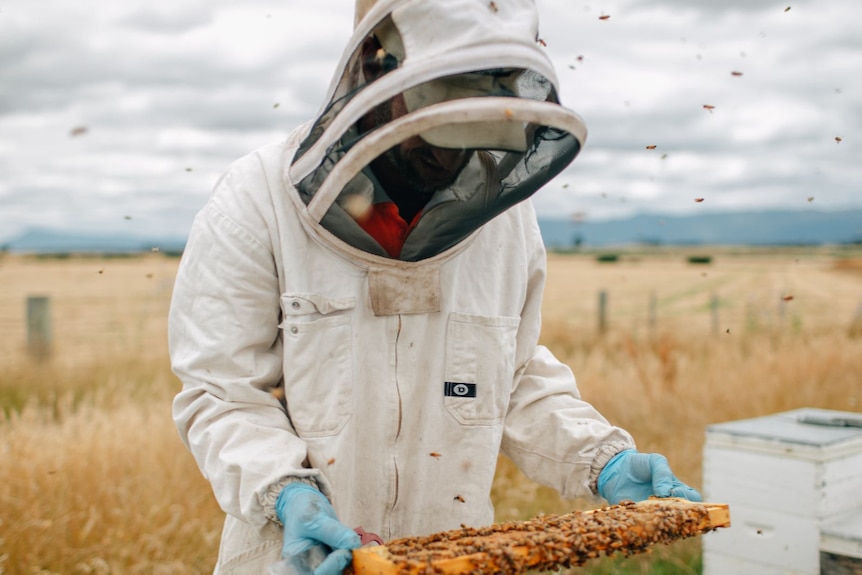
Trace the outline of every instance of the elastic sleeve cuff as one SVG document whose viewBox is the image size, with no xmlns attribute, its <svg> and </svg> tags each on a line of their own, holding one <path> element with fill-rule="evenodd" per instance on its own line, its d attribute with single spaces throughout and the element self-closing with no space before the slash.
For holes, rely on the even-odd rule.
<svg viewBox="0 0 862 575">
<path fill-rule="evenodd" d="M 289 484 L 298 482 L 306 484 L 316 489 L 321 490 L 316 480 L 310 477 L 299 477 L 293 476 L 284 478 L 280 481 L 270 486 L 264 494 L 259 498 L 259 502 L 264 510 L 265 517 L 269 520 L 281 526 L 282 524 L 275 511 L 275 504 L 282 490 Z"/>
<path fill-rule="evenodd" d="M 615 456 L 622 451 L 635 448 L 634 446 L 625 442 L 615 442 L 601 447 L 591 464 L 588 485 L 591 492 L 595 495 L 599 495 L 597 483 L 599 474 L 608 462 Z"/>
</svg>

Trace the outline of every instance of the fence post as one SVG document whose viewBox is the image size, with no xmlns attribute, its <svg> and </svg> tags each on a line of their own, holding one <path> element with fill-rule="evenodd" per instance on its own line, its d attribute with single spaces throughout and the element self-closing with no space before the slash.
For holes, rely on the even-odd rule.
<svg viewBox="0 0 862 575">
<path fill-rule="evenodd" d="M 607 326 L 607 302 L 608 298 L 606 289 L 599 292 L 598 303 L 598 330 L 600 335 L 605 333 Z"/>
<path fill-rule="evenodd" d="M 857 309 L 854 317 L 851 323 L 848 335 L 852 338 L 862 337 L 862 300 Z"/>
<path fill-rule="evenodd" d="M 50 354 L 52 339 L 52 329 L 50 309 L 50 299 L 46 296 L 29 296 L 27 299 L 27 344 L 29 353 L 33 356 L 39 358 L 47 358 Z"/>
</svg>

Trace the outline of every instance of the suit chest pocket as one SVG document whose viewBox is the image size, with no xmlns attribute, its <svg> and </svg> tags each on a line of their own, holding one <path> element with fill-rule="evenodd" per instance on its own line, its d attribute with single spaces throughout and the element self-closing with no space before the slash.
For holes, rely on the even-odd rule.
<svg viewBox="0 0 862 575">
<path fill-rule="evenodd" d="M 353 367 L 351 311 L 355 306 L 354 298 L 333 298 L 315 294 L 282 294 L 281 301 L 283 320 L 280 326 L 283 336 L 285 398 L 289 417 L 298 434 L 303 437 L 321 437 L 339 433 L 353 414 L 352 391 Z"/>
<path fill-rule="evenodd" d="M 514 362 L 517 330 L 521 319 L 516 317 L 494 316 L 483 316 L 459 313 L 450 313 L 447 326 L 445 381 L 442 385 L 446 410 L 463 425 L 494 425 L 502 422 L 507 411 L 514 374 Z"/>
</svg>

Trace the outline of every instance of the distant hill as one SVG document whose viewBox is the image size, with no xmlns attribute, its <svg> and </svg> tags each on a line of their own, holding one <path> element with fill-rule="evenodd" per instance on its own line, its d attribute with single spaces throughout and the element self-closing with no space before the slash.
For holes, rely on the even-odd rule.
<svg viewBox="0 0 862 575">
<path fill-rule="evenodd" d="M 539 222 L 544 242 L 549 248 L 592 247 L 639 244 L 660 245 L 808 245 L 862 243 L 862 209 L 841 211 L 753 211 L 681 216 L 654 214 L 642 214 L 624 219 L 575 222 L 571 220 L 540 218 Z M 142 237 L 120 233 L 98 234 L 76 231 L 32 228 L 13 238 L 0 239 L 0 249 L 25 253 L 129 253 L 149 251 L 155 248 L 167 252 L 181 252 L 185 245 L 186 237 Z"/>
<path fill-rule="evenodd" d="M 144 252 L 157 248 L 161 251 L 170 252 L 182 252 L 187 238 L 179 237 L 168 237 L 148 238 L 119 233 L 109 234 L 96 234 L 77 231 L 31 228 L 12 238 L 0 241 L 0 248 L 11 252 L 30 253 L 104 253 L 108 254 Z"/>
<path fill-rule="evenodd" d="M 564 248 L 579 244 L 586 247 L 631 244 L 672 245 L 808 245 L 854 243 L 862 242 L 862 210 L 841 211 L 773 211 L 718 213 L 689 216 L 676 216 L 656 214 L 641 214 L 626 219 L 581 222 L 544 218 L 539 222 L 545 244 L 549 247 Z"/>
</svg>

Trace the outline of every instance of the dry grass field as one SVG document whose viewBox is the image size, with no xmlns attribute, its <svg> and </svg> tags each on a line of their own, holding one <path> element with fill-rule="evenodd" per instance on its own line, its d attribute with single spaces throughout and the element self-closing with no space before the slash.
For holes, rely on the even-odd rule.
<svg viewBox="0 0 862 575">
<path fill-rule="evenodd" d="M 133 258 L 41 258 L 5 255 L 0 262 L 0 574 L 195 574 L 212 572 L 222 518 L 206 484 L 179 440 L 170 418 L 170 402 L 179 385 L 170 372 L 166 348 L 166 312 L 178 260 L 153 254 Z M 550 255 L 543 342 L 574 369 L 582 394 L 615 423 L 633 432 L 641 450 L 666 453 L 679 477 L 697 487 L 701 484 L 701 455 L 705 425 L 805 406 L 862 411 L 862 319 L 857 319 L 862 303 L 862 253 L 809 250 L 761 252 L 713 252 L 710 265 L 689 265 L 682 250 L 623 254 L 616 263 L 598 263 L 593 255 Z M 493 495 L 500 519 L 523 518 L 598 502 L 567 502 L 524 478 L 507 460 L 501 460 Z M 623 563 L 602 561 L 576 572 L 699 573 L 699 548 L 694 541 Z M 30 295 L 50 296 L 53 338 L 50 360 L 27 355 L 25 302 Z M 607 330 L 599 334 L 597 312 L 599 291 L 607 292 Z"/>
</svg>

